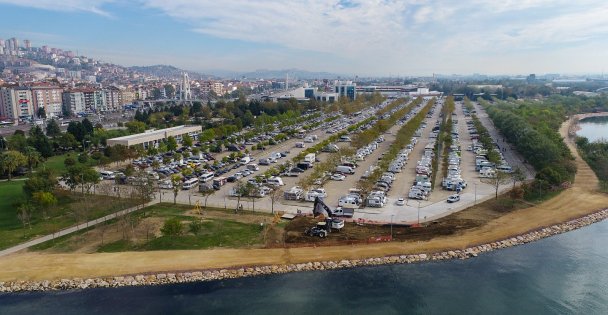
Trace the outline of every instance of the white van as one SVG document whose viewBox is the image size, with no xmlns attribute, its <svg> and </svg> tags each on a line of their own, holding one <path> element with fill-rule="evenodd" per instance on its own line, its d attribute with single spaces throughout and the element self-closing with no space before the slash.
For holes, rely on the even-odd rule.
<svg viewBox="0 0 608 315">
<path fill-rule="evenodd" d="M 355 172 L 353 168 L 348 166 L 341 165 L 336 167 L 336 172 L 346 174 L 354 174 Z"/>
<path fill-rule="evenodd" d="M 285 185 L 280 177 L 271 177 L 267 179 L 267 184 L 271 186 L 283 186 Z"/>
<path fill-rule="evenodd" d="M 193 178 L 188 180 L 183 183 L 182 188 L 184 190 L 188 190 L 193 188 L 199 185 L 199 179 L 197 178 Z"/>
<path fill-rule="evenodd" d="M 250 161 L 251 163 L 251 158 L 248 156 L 246 156 L 240 159 L 240 163 L 245 164 L 249 163 Z"/>
<path fill-rule="evenodd" d="M 202 182 L 206 182 L 210 180 L 214 177 L 214 173 L 212 172 L 207 172 L 209 173 L 202 174 L 199 178 L 200 181 Z"/>
<path fill-rule="evenodd" d="M 357 209 L 360 207 L 359 199 L 357 197 L 348 195 L 350 196 L 344 196 L 339 199 L 338 206 L 346 208 Z"/>
</svg>

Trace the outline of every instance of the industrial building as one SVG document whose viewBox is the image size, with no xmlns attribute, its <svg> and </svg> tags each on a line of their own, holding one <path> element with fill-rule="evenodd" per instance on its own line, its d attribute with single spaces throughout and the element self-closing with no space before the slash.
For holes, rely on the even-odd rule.
<svg viewBox="0 0 608 315">
<path fill-rule="evenodd" d="M 145 149 L 151 146 L 157 146 L 162 141 L 172 136 L 179 142 L 180 142 L 184 134 L 189 134 L 194 139 L 198 138 L 198 134 L 200 134 L 202 130 L 202 126 L 180 126 L 164 129 L 147 131 L 143 133 L 120 137 L 107 140 L 107 146 L 122 145 L 128 147 L 142 144 Z"/>
</svg>

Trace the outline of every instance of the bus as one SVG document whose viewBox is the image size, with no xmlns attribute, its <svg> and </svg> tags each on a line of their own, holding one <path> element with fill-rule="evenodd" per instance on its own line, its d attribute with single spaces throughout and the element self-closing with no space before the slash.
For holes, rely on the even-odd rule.
<svg viewBox="0 0 608 315">
<path fill-rule="evenodd" d="M 183 183 L 182 188 L 183 190 L 187 190 L 191 189 L 195 187 L 199 184 L 199 179 L 197 178 L 193 178 L 188 180 L 187 180 Z"/>
</svg>

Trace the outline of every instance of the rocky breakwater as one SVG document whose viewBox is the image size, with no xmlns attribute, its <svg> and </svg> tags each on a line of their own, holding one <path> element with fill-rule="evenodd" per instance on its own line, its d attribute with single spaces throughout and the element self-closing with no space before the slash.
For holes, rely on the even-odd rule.
<svg viewBox="0 0 608 315">
<path fill-rule="evenodd" d="M 384 257 L 348 260 L 330 261 L 322 261 L 284 265 L 272 265 L 185 272 L 148 274 L 84 279 L 80 278 L 38 281 L 28 281 L 0 282 L 0 292 L 52 291 L 61 290 L 76 290 L 92 288 L 106 288 L 130 286 L 171 284 L 218 280 L 305 271 L 329 270 L 390 264 L 418 263 L 420 262 L 452 259 L 464 259 L 476 257 L 480 254 L 500 249 L 524 244 L 548 237 L 577 229 L 608 218 L 608 208 L 595 213 L 563 223 L 540 229 L 506 239 L 463 249 L 452 250 L 427 254 L 428 253 L 388 256 Z"/>
</svg>

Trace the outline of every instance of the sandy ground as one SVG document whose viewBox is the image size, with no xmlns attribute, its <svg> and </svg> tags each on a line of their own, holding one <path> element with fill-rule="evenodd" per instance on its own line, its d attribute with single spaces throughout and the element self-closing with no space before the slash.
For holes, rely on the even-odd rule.
<svg viewBox="0 0 608 315">
<path fill-rule="evenodd" d="M 392 243 L 314 248 L 268 249 L 223 249 L 187 251 L 132 252 L 97 254 L 58 254 L 24 253 L 7 256 L 0 260 L 0 281 L 23 280 L 36 280 L 81 277 L 95 277 L 152 272 L 175 271 L 242 266 L 293 263 L 342 259 L 351 259 L 399 254 L 443 251 L 449 249 L 460 249 L 477 244 L 486 243 L 505 238 L 542 227 L 559 223 L 608 207 L 608 196 L 597 192 L 598 179 L 589 167 L 580 157 L 576 151 L 573 143 L 567 136 L 572 119 L 562 125 L 560 132 L 575 156 L 578 170 L 573 186 L 556 197 L 538 206 L 515 211 L 498 218 L 479 228 L 468 230 L 460 234 L 447 237 L 439 237 L 426 241 Z"/>
</svg>

